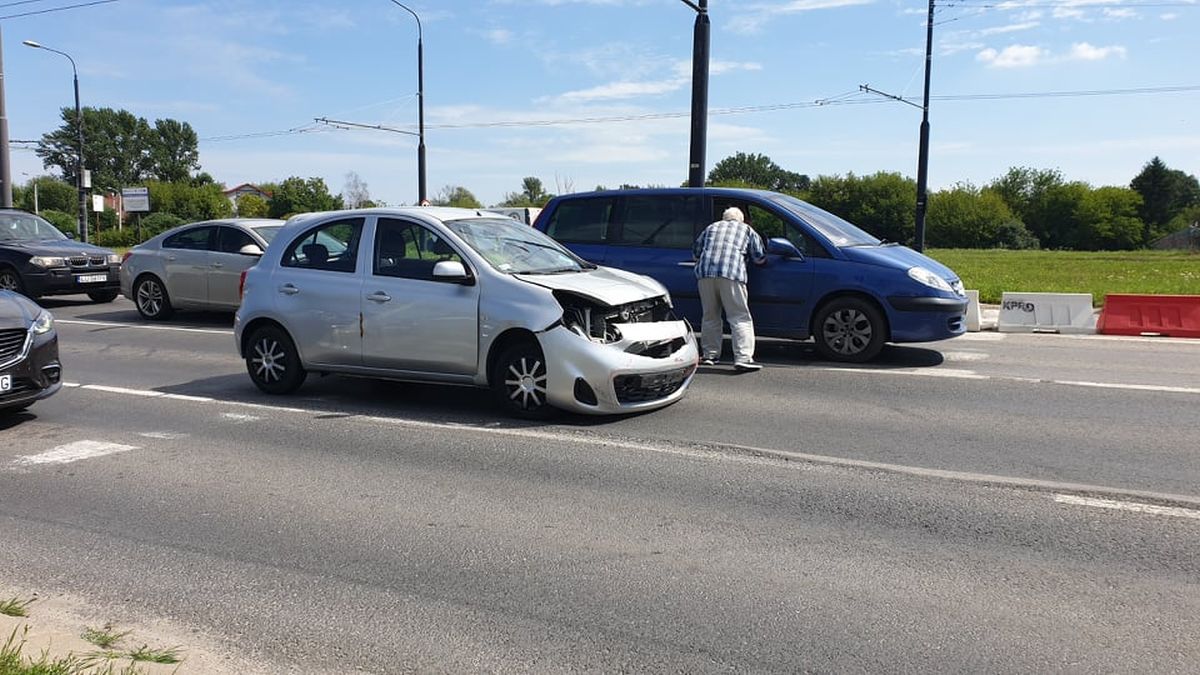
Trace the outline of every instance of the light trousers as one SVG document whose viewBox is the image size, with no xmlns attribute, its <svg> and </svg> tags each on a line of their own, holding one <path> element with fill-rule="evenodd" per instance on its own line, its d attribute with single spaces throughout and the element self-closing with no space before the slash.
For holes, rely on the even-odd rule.
<svg viewBox="0 0 1200 675">
<path fill-rule="evenodd" d="M 718 359 L 722 349 L 723 336 L 722 311 L 730 327 L 733 351 L 735 362 L 747 362 L 753 359 L 755 344 L 753 321 L 749 310 L 746 284 L 726 278 L 712 277 L 698 279 L 699 293 L 703 310 L 701 337 L 701 350 L 704 358 Z"/>
</svg>

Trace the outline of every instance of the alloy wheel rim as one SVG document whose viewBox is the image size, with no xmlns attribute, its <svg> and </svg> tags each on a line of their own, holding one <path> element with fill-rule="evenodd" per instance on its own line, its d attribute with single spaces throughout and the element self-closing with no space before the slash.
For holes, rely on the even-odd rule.
<svg viewBox="0 0 1200 675">
<path fill-rule="evenodd" d="M 515 403 L 523 410 L 532 410 L 544 405 L 546 390 L 546 373 L 540 360 L 534 360 L 524 356 L 509 364 L 507 371 L 509 376 L 505 380 L 505 385 L 509 394 L 509 399 Z"/>
<path fill-rule="evenodd" d="M 139 286 L 137 296 L 138 306 L 148 315 L 155 316 L 161 311 L 163 302 L 163 296 L 162 291 L 158 284 L 153 282 L 148 281 L 143 283 Z"/>
<path fill-rule="evenodd" d="M 0 289 L 4 290 L 15 291 L 18 289 L 18 280 L 15 274 L 6 271 L 6 272 L 0 274 Z"/>
<path fill-rule="evenodd" d="M 254 374 L 262 381 L 267 383 L 280 381 L 286 371 L 286 354 L 280 347 L 278 341 L 263 337 L 254 347 L 254 354 L 251 359 Z"/>
<path fill-rule="evenodd" d="M 867 348 L 872 338 L 872 331 L 871 322 L 865 314 L 856 309 L 845 308 L 832 313 L 827 317 L 822 328 L 826 343 L 836 352 L 843 355 L 854 355 L 860 353 Z"/>
</svg>

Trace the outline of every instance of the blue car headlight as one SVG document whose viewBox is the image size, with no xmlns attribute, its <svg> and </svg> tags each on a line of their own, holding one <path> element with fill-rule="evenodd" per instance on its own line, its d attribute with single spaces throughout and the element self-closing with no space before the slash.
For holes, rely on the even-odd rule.
<svg viewBox="0 0 1200 675">
<path fill-rule="evenodd" d="M 947 281 L 931 271 L 922 267 L 918 266 L 910 268 L 907 272 L 909 277 L 920 284 L 939 290 L 952 293 L 954 292 L 950 285 Z"/>
<path fill-rule="evenodd" d="M 34 335 L 42 335 L 47 333 L 54 329 L 54 321 L 52 315 L 48 312 L 43 310 L 37 317 L 31 325 L 30 330 Z"/>
</svg>

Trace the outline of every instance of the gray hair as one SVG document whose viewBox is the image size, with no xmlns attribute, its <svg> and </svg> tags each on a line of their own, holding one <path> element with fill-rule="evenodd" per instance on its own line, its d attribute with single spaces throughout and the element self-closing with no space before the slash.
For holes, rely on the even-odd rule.
<svg viewBox="0 0 1200 675">
<path fill-rule="evenodd" d="M 737 207 L 731 206 L 724 211 L 722 217 L 723 220 L 728 221 L 744 222 L 744 213 Z"/>
</svg>

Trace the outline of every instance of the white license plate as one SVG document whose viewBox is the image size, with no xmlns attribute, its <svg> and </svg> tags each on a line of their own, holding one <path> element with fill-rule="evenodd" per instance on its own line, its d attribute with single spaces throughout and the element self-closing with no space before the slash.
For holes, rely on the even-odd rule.
<svg viewBox="0 0 1200 675">
<path fill-rule="evenodd" d="M 11 390 L 12 386 L 12 380 L 11 375 L 0 375 L 0 392 L 6 392 Z"/>
<path fill-rule="evenodd" d="M 108 274 L 89 274 L 87 275 L 76 275 L 77 282 L 82 284 L 91 283 L 99 283 L 106 282 L 108 278 Z"/>
</svg>

